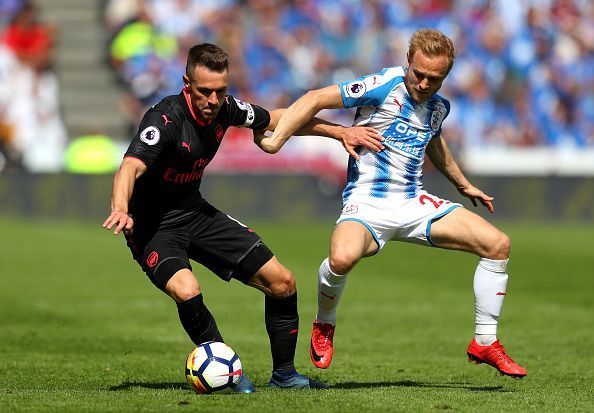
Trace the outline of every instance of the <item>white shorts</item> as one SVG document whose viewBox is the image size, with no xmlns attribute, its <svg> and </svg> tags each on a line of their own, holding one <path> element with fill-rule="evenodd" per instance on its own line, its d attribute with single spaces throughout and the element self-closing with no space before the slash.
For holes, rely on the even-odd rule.
<svg viewBox="0 0 594 413">
<path fill-rule="evenodd" d="M 336 223 L 352 220 L 360 223 L 368 229 L 374 238 L 380 250 L 389 240 L 397 240 L 426 245 L 435 246 L 430 237 L 431 224 L 437 219 L 447 214 L 456 208 L 463 205 L 441 199 L 424 191 L 420 191 L 416 197 L 408 199 L 387 199 L 352 197 L 345 202 L 342 212 Z"/>
</svg>

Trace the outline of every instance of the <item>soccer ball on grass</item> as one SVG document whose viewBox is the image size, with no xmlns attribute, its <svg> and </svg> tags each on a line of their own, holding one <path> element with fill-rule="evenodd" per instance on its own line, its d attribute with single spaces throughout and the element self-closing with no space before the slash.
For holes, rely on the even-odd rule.
<svg viewBox="0 0 594 413">
<path fill-rule="evenodd" d="M 187 358 L 185 371 L 187 379 L 192 389 L 201 394 L 220 393 L 231 391 L 240 381 L 242 374 L 242 367 L 240 359 L 234 351 L 227 345 L 223 343 L 210 341 L 202 344 L 194 349 Z"/>
</svg>

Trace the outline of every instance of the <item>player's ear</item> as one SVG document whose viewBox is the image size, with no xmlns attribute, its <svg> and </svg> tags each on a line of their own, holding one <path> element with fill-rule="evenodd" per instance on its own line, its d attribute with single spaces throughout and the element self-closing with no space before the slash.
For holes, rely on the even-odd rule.
<svg viewBox="0 0 594 413">
<path fill-rule="evenodd" d="M 183 75 L 183 82 L 185 87 L 189 87 L 190 81 L 187 75 Z"/>
</svg>

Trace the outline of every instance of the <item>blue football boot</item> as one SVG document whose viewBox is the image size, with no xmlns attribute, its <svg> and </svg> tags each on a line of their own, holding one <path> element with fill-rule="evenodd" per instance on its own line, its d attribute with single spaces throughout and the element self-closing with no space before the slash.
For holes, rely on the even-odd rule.
<svg viewBox="0 0 594 413">
<path fill-rule="evenodd" d="M 247 376 L 245 373 L 243 373 L 239 382 L 235 387 L 233 390 L 237 393 L 252 393 L 256 391 L 251 381 Z"/>
<path fill-rule="evenodd" d="M 315 389 L 317 390 L 329 388 L 324 384 L 322 383 L 300 374 L 293 370 L 291 371 L 274 371 L 268 385 L 270 387 L 284 389 Z"/>
</svg>

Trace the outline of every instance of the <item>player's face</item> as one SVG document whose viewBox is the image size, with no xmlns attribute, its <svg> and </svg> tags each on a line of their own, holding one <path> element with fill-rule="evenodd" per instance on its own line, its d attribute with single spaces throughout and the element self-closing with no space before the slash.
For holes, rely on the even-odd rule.
<svg viewBox="0 0 594 413">
<path fill-rule="evenodd" d="M 196 116 L 204 120 L 210 120 L 215 118 L 224 101 L 227 90 L 229 74 L 227 70 L 219 73 L 210 70 L 202 66 L 196 66 L 192 78 L 184 76 L 184 82 L 190 95 L 193 109 Z"/>
<path fill-rule="evenodd" d="M 409 93 L 415 102 L 421 103 L 430 99 L 440 88 L 449 71 L 449 61 L 446 55 L 427 57 L 420 51 L 416 51 L 412 57 L 408 56 L 407 70 L 405 76 L 405 85 Z"/>
</svg>

